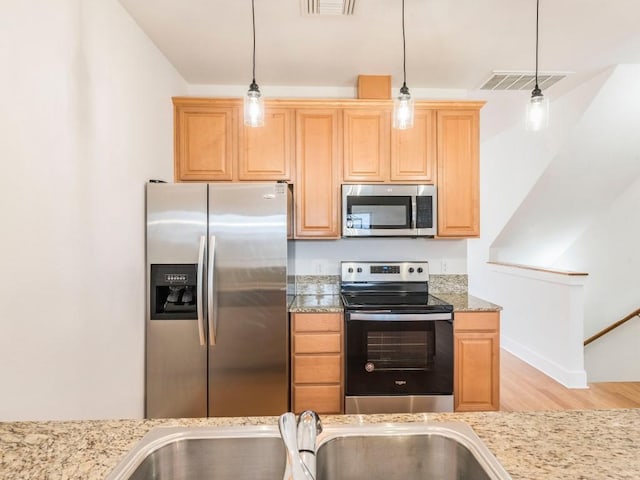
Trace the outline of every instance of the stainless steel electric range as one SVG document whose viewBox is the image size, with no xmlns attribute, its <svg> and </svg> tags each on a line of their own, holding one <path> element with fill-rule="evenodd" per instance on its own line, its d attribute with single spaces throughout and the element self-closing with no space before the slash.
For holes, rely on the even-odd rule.
<svg viewBox="0 0 640 480">
<path fill-rule="evenodd" d="M 341 262 L 341 294 L 345 309 L 345 413 L 409 413 L 435 411 L 453 411 L 453 306 L 429 294 L 429 279 L 428 262 Z"/>
</svg>

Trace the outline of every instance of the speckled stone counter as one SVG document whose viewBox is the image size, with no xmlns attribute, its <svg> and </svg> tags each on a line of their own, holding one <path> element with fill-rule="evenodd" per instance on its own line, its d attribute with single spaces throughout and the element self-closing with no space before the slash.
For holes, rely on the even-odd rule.
<svg viewBox="0 0 640 480">
<path fill-rule="evenodd" d="M 446 413 L 438 414 L 343 416 L 324 416 L 324 424 L 444 421 L 461 421 L 469 424 L 514 479 L 548 480 L 587 479 L 640 479 L 640 410 L 636 409 L 534 412 Z M 118 463 L 124 454 L 154 426 L 163 425 L 212 426 L 222 425 L 276 424 L 276 417 L 248 418 L 50 422 L 28 422 L 0 423 L 0 479 L 77 479 L 92 480 L 103 479 Z"/>
<path fill-rule="evenodd" d="M 296 295 L 289 307 L 289 311 L 293 313 L 298 312 L 312 313 L 335 312 L 343 312 L 343 306 L 339 295 Z M 436 296 L 442 300 L 453 305 L 454 311 L 501 311 L 502 307 L 476 297 L 467 294 L 457 293 L 437 293 Z"/>
<path fill-rule="evenodd" d="M 343 305 L 339 295 L 297 295 L 290 305 L 289 310 L 292 313 L 318 313 L 339 312 L 343 312 Z"/>
<path fill-rule="evenodd" d="M 454 308 L 454 312 L 459 311 L 501 311 L 502 307 L 465 293 L 434 293 L 435 296 L 448 303 L 452 304 Z"/>
</svg>

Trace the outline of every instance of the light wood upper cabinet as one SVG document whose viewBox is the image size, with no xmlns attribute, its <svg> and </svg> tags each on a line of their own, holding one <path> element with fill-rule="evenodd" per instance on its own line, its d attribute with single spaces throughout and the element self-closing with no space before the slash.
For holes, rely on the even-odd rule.
<svg viewBox="0 0 640 480">
<path fill-rule="evenodd" d="M 265 125 L 257 128 L 245 127 L 243 123 L 241 101 L 237 99 L 223 99 L 174 97 L 175 160 L 175 181 L 252 181 L 289 180 L 293 179 L 294 127 L 294 109 L 266 104 Z"/>
<path fill-rule="evenodd" d="M 216 102 L 215 106 L 207 102 L 199 102 L 192 99 L 174 99 L 174 119 L 175 177 L 176 181 L 201 181 L 232 180 L 234 175 L 233 168 L 236 157 L 237 120 L 238 110 L 237 102 Z"/>
<path fill-rule="evenodd" d="M 295 238 L 340 238 L 339 213 L 339 176 L 338 172 L 340 157 L 340 111 L 336 109 L 319 109 L 300 109 L 296 111 L 296 176 L 294 197 L 296 218 L 295 227 Z"/>
<path fill-rule="evenodd" d="M 266 100 L 265 127 L 245 128 L 242 121 L 242 103 L 240 99 L 174 97 L 175 144 L 175 181 L 262 181 L 283 180 L 295 182 L 295 238 L 340 238 L 340 183 L 417 183 L 436 184 L 438 191 L 438 238 L 462 238 L 479 236 L 479 111 L 484 102 L 458 101 L 416 101 L 414 128 L 403 130 L 391 130 L 391 102 L 380 100 Z"/>
<path fill-rule="evenodd" d="M 435 111 L 431 109 L 424 109 L 416 108 L 414 115 L 414 124 L 413 128 L 402 130 L 392 129 L 391 138 L 391 158 L 390 181 L 395 182 L 401 182 L 434 184 L 436 177 L 436 128 Z"/>
<path fill-rule="evenodd" d="M 238 180 L 292 180 L 291 172 L 293 163 L 294 139 L 293 110 L 288 108 L 274 108 L 266 107 L 264 126 L 256 128 L 245 127 L 240 119 Z"/>
<path fill-rule="evenodd" d="M 456 312 L 454 316 L 454 411 L 474 411 L 499 410 L 500 402 L 500 367 L 499 324 L 500 316 L 499 312 Z"/>
<path fill-rule="evenodd" d="M 479 237 L 479 110 L 438 110 L 437 115 L 437 154 L 438 218 L 438 237 Z"/>
<path fill-rule="evenodd" d="M 359 181 L 370 182 L 381 182 L 387 180 L 389 175 L 389 163 L 390 115 L 388 110 L 382 109 L 363 108 L 359 109 L 343 109 L 344 140 L 343 180 L 347 182 L 355 182 Z"/>
</svg>

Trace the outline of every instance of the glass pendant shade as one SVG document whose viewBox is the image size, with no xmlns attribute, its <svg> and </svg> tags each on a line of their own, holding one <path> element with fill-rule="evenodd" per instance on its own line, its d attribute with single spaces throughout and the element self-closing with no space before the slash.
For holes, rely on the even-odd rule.
<svg viewBox="0 0 640 480">
<path fill-rule="evenodd" d="M 532 131 L 540 130 L 548 126 L 549 118 L 549 104 L 548 99 L 543 96 L 539 89 L 535 89 L 527 105 L 525 125 L 527 130 Z"/>
<path fill-rule="evenodd" d="M 244 98 L 244 125 L 251 127 L 260 127 L 264 126 L 264 101 L 256 83 L 252 83 L 247 93 Z"/>
<path fill-rule="evenodd" d="M 405 84 L 400 90 L 400 94 L 394 101 L 394 106 L 392 124 L 393 128 L 400 129 L 405 129 L 412 128 L 414 123 L 414 102 Z"/>
</svg>

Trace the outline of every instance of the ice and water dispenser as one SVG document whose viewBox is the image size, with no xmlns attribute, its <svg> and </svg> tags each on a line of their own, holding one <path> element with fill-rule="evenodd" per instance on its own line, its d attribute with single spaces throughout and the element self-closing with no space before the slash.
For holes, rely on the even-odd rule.
<svg viewBox="0 0 640 480">
<path fill-rule="evenodd" d="M 151 306 L 151 320 L 197 319 L 197 265 L 193 264 L 174 265 L 160 264 L 152 264 L 150 274 Z"/>
</svg>

